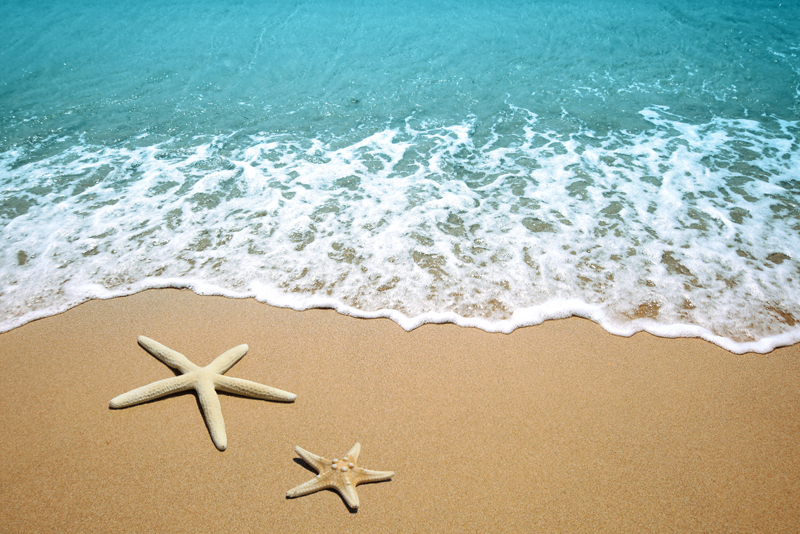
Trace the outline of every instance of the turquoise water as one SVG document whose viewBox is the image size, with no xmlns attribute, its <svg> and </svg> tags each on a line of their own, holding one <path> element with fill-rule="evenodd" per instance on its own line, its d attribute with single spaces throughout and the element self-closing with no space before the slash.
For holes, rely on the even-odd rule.
<svg viewBox="0 0 800 534">
<path fill-rule="evenodd" d="M 127 294 L 151 287 L 188 287 L 200 293 L 247 297 L 298 309 L 325 305 L 355 316 L 388 316 L 409 330 L 422 323 L 449 321 L 499 332 L 571 314 L 588 317 L 618 335 L 644 330 L 663 336 L 701 336 L 733 351 L 763 351 L 800 340 L 800 4 L 793 2 L 592 1 L 511 3 L 497 2 L 139 2 L 121 6 L 106 2 L 5 2 L 0 19 L 0 310 L 0 332 L 89 300 Z"/>
</svg>

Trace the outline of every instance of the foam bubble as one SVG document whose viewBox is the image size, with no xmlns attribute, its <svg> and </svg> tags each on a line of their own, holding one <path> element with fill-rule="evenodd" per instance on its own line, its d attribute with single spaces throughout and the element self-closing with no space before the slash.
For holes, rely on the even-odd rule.
<svg viewBox="0 0 800 534">
<path fill-rule="evenodd" d="M 799 240 L 797 122 L 721 119 L 695 125 L 656 106 L 640 113 L 653 127 L 643 132 L 581 130 L 566 134 L 542 128 L 532 112 L 513 106 L 484 125 L 474 117 L 457 124 L 394 123 L 353 140 L 308 138 L 289 134 L 229 135 L 147 144 L 146 137 L 129 146 L 103 147 L 79 143 L 45 158 L 29 159 L 21 148 L 0 155 L 0 215 L 3 219 L 0 282 L 0 329 L 6 330 L 94 298 L 107 298 L 155 287 L 188 287 L 199 293 L 255 298 L 271 304 L 299 309 L 324 306 L 359 317 L 389 317 L 409 330 L 427 322 L 449 322 L 501 332 L 569 315 L 588 317 L 616 335 L 645 330 L 661 336 L 698 336 L 735 352 L 764 351 L 800 340 Z"/>
</svg>

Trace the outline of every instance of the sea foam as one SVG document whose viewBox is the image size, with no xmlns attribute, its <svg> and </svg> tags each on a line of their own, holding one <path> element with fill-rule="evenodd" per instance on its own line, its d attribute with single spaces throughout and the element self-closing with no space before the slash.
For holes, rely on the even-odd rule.
<svg viewBox="0 0 800 534">
<path fill-rule="evenodd" d="M 560 133 L 541 127 L 534 113 L 511 106 L 486 126 L 473 117 L 455 124 L 429 124 L 412 118 L 346 138 L 306 138 L 292 134 L 222 135 L 148 144 L 146 135 L 127 145 L 104 147 L 65 142 L 66 149 L 44 158 L 28 158 L 20 148 L 0 155 L 3 229 L 0 256 L 0 329 L 7 330 L 90 299 L 124 295 L 155 287 L 184 287 L 200 293 L 245 297 L 296 309 L 327 307 L 358 317 L 389 317 L 408 330 L 428 322 L 448 322 L 500 332 L 572 315 L 589 318 L 613 333 L 626 336 L 644 330 L 663 337 L 698 336 L 734 352 L 765 351 L 800 340 L 800 265 L 794 251 L 800 250 L 798 192 L 797 122 L 715 119 L 705 124 L 690 124 L 661 106 L 641 110 L 651 129 L 633 134 L 625 131 Z"/>
</svg>

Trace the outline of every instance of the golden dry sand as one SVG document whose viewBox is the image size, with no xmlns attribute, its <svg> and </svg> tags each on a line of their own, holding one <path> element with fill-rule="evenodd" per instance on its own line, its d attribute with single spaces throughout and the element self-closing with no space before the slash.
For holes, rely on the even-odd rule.
<svg viewBox="0 0 800 534">
<path fill-rule="evenodd" d="M 702 340 L 611 336 L 591 322 L 579 319 L 552 321 L 505 335 L 447 325 L 428 325 L 408 333 L 389 320 L 356 320 L 326 309 L 300 312 L 275 308 L 249 300 L 202 297 L 181 290 L 155 290 L 124 298 L 92 302 L 0 335 L 0 533 L 333 532 L 372 533 L 631 532 L 800 532 L 800 344 L 763 355 L 734 355 Z M 251 351 L 227 374 L 297 393 L 296 403 L 282 404 L 224 395 L 221 399 L 229 450 L 220 453 L 213 445 L 192 392 L 121 410 L 108 409 L 111 397 L 174 373 L 136 345 L 137 335 L 149 336 L 203 365 L 237 344 L 248 343 Z M 351 514 L 337 494 L 327 491 L 287 500 L 286 491 L 313 476 L 293 452 L 294 444 L 328 457 L 345 453 L 358 440 L 362 445 L 361 466 L 397 472 L 392 481 L 358 486 L 362 508 Z"/>
</svg>

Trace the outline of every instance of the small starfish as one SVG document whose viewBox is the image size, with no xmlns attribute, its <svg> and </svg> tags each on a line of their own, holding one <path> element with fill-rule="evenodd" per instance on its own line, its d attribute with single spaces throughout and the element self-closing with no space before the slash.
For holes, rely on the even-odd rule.
<svg viewBox="0 0 800 534">
<path fill-rule="evenodd" d="M 360 451 L 360 444 L 356 443 L 341 460 L 337 459 L 330 460 L 313 454 L 298 446 L 294 449 L 296 453 L 319 473 L 315 478 L 288 491 L 286 497 L 293 498 L 309 494 L 324 489 L 334 489 L 340 493 L 349 508 L 357 510 L 359 506 L 359 498 L 354 488 L 359 484 L 389 480 L 395 472 L 383 471 L 374 471 L 361 468 L 357 466 L 357 461 Z"/>
<path fill-rule="evenodd" d="M 123 408 L 160 398 L 173 393 L 194 389 L 197 394 L 206 423 L 215 446 L 223 452 L 227 446 L 227 437 L 217 390 L 265 400 L 292 402 L 297 398 L 295 394 L 246 380 L 222 375 L 245 355 L 249 347 L 245 344 L 230 349 L 202 368 L 194 364 L 183 355 L 147 337 L 139 336 L 137 341 L 145 350 L 168 366 L 181 372 L 181 375 L 157 381 L 113 398 L 109 404 L 111 408 Z"/>
</svg>

